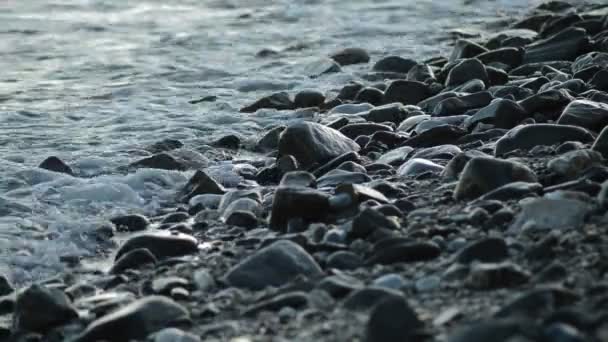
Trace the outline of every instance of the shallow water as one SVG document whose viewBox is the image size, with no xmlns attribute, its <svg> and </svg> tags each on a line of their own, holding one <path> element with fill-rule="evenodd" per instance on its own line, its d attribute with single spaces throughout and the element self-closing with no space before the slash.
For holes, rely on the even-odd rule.
<svg viewBox="0 0 608 342">
<path fill-rule="evenodd" d="M 421 60 L 449 51 L 455 28 L 474 35 L 498 27 L 537 3 L 533 0 L 470 1 L 442 0 L 385 1 L 361 0 L 344 1 L 332 0 L 163 0 L 3 0 L 0 4 L 0 269 L 19 284 L 53 275 L 64 267 L 58 258 L 63 255 L 93 256 L 96 246 L 86 233 L 114 214 L 129 212 L 153 213 L 165 203 L 172 201 L 176 189 L 187 180 L 189 173 L 149 170 L 123 175 L 114 170 L 148 154 L 145 147 L 164 138 L 180 139 L 186 146 L 180 151 L 202 167 L 208 164 L 206 143 L 230 132 L 254 139 L 266 126 L 290 119 L 288 114 L 264 110 L 254 114 L 240 114 L 237 109 L 262 95 L 281 90 L 292 92 L 305 88 L 316 88 L 330 93 L 368 69 L 369 65 L 344 68 L 343 72 L 311 80 L 303 71 L 307 64 L 341 47 L 355 46 L 367 49 L 375 60 L 384 55 L 396 54 Z M 44 171 L 34 167 L 49 155 L 56 155 L 73 167 L 79 178 Z M 262 48 L 279 51 L 278 56 L 265 58 L 255 57 Z M 217 95 L 218 101 L 192 104 L 188 102 L 209 95 Z M 225 176 L 231 167 L 225 166 L 212 172 Z"/>
</svg>

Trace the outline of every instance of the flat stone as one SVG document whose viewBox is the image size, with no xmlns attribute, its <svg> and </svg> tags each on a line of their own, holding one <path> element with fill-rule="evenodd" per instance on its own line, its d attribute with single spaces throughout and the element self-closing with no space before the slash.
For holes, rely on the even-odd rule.
<svg viewBox="0 0 608 342">
<path fill-rule="evenodd" d="M 366 311 L 371 309 L 380 303 L 388 299 L 403 299 L 403 296 L 400 291 L 390 289 L 382 287 L 369 286 L 354 291 L 344 300 L 343 305 L 345 309 L 353 311 Z"/>
<path fill-rule="evenodd" d="M 507 201 L 515 199 L 520 199 L 526 197 L 533 197 L 538 195 L 543 191 L 543 186 L 538 183 L 534 183 L 517 181 L 515 182 L 508 183 L 486 193 L 478 198 L 479 201 L 492 200 Z"/>
<path fill-rule="evenodd" d="M 360 148 L 355 142 L 348 138 L 338 131 L 328 127 L 319 124 L 308 122 L 301 122 L 288 126 L 282 133 L 279 140 L 279 155 L 293 155 L 302 166 L 302 167 L 307 168 L 315 164 L 322 164 L 345 153 L 358 151 Z"/>
<path fill-rule="evenodd" d="M 263 311 L 271 311 L 276 312 L 286 307 L 289 307 L 295 309 L 302 309 L 309 305 L 309 300 L 308 296 L 305 292 L 301 291 L 296 291 L 277 295 L 274 297 L 256 304 L 252 307 L 248 308 L 243 314 L 245 316 L 252 316 L 257 314 Z"/>
<path fill-rule="evenodd" d="M 383 91 L 374 87 L 364 87 L 359 91 L 355 97 L 354 102 L 367 103 L 377 106 L 383 104 L 384 99 L 384 95 Z"/>
<path fill-rule="evenodd" d="M 341 184 L 358 184 L 365 183 L 371 181 L 371 179 L 366 173 L 358 172 L 352 172 L 336 169 L 331 171 L 318 179 L 317 182 L 317 186 L 320 188 L 331 187 L 335 187 Z"/>
<path fill-rule="evenodd" d="M 505 99 L 498 99 L 493 101 L 487 106 L 482 108 L 466 120 L 465 121 L 465 126 L 470 129 L 473 128 L 480 123 L 487 124 L 491 124 L 498 128 L 510 129 L 518 125 L 521 121 L 530 116 L 521 105 L 514 101 Z"/>
<path fill-rule="evenodd" d="M 458 200 L 478 197 L 503 185 L 517 181 L 521 181 L 533 183 L 537 182 L 537 178 L 533 171 L 526 166 L 516 162 L 484 157 L 475 157 L 468 162 L 460 175 L 458 183 L 454 192 L 454 199 Z"/>
<path fill-rule="evenodd" d="M 359 268 L 363 265 L 363 260 L 356 254 L 352 252 L 348 251 L 337 251 L 328 256 L 326 263 L 326 268 L 333 268 L 343 270 L 351 270 Z"/>
<path fill-rule="evenodd" d="M 284 285 L 297 276 L 318 277 L 322 275 L 322 270 L 316 262 L 302 247 L 288 240 L 280 240 L 262 249 L 257 251 L 230 269 L 225 277 L 225 281 L 232 286 L 254 290 L 261 290 L 269 286 L 279 287 Z"/>
<path fill-rule="evenodd" d="M 580 127 L 567 125 L 541 124 L 535 124 L 531 125 L 518 126 L 512 129 L 504 136 L 497 141 L 494 152 L 496 156 L 500 156 L 504 154 L 518 149 L 527 151 L 537 146 L 549 146 L 563 143 L 567 141 L 577 141 L 585 143 L 593 142 L 594 138 L 593 135 L 585 129 Z"/>
<path fill-rule="evenodd" d="M 471 243 L 460 250 L 455 259 L 459 263 L 467 264 L 476 261 L 484 263 L 494 263 L 503 261 L 509 257 L 508 247 L 504 239 L 496 237 L 488 237 Z"/>
<path fill-rule="evenodd" d="M 499 341 L 503 342 L 512 341 L 512 337 L 522 336 L 520 335 L 523 330 L 522 324 L 520 321 L 509 319 L 511 320 L 492 320 L 475 323 L 459 329 L 448 338 L 446 342 L 476 342 Z"/>
<path fill-rule="evenodd" d="M 377 230 L 381 229 L 394 230 L 398 230 L 399 228 L 398 224 L 373 208 L 366 208 L 359 213 L 352 221 L 352 227 L 349 233 L 349 237 L 353 239 L 361 238 L 364 239 L 375 232 Z"/>
<path fill-rule="evenodd" d="M 534 113 L 539 112 L 554 115 L 553 112 L 560 113 L 564 107 L 575 99 L 564 89 L 553 89 L 540 92 L 522 100 L 519 103 L 527 113 Z"/>
<path fill-rule="evenodd" d="M 529 229 L 542 231 L 557 230 L 575 230 L 580 228 L 584 224 L 585 218 L 591 209 L 589 205 L 578 200 L 570 199 L 554 199 L 540 198 L 529 201 L 522 205 L 522 210 L 509 229 L 517 231 L 524 229 Z"/>
<path fill-rule="evenodd" d="M 385 125 L 376 123 L 372 123 L 366 122 L 368 123 L 355 123 L 346 125 L 339 130 L 343 135 L 351 139 L 355 139 L 357 137 L 362 135 L 366 135 L 370 136 L 377 132 L 382 131 L 392 131 L 392 127 Z"/>
<path fill-rule="evenodd" d="M 341 68 L 339 64 L 330 58 L 321 58 L 307 64 L 303 66 L 303 73 L 308 76 L 312 78 L 316 78 L 326 74 L 341 72 Z M 289 109 L 288 107 L 284 109 Z"/>
<path fill-rule="evenodd" d="M 417 158 L 451 160 L 455 156 L 463 152 L 457 145 L 445 144 L 447 145 L 440 145 L 432 147 L 425 148 L 417 150 L 410 158 Z"/>
<path fill-rule="evenodd" d="M 393 165 L 398 165 L 403 163 L 407 159 L 409 155 L 415 148 L 408 146 L 404 146 L 392 150 L 387 152 L 379 157 L 376 161 L 377 163 L 381 163 Z"/>
<path fill-rule="evenodd" d="M 432 114 L 435 116 L 445 116 L 462 114 L 472 109 L 481 108 L 488 106 L 494 98 L 491 93 L 487 91 L 483 91 L 464 96 L 447 98 L 438 103 L 433 110 Z"/>
<path fill-rule="evenodd" d="M 184 323 L 190 321 L 190 317 L 188 312 L 184 307 L 165 297 L 161 296 L 148 296 L 133 302 L 111 313 L 101 317 L 92 322 L 75 340 L 77 342 L 83 342 L 103 340 L 122 342 L 126 342 L 137 339 L 144 339 L 149 335 L 163 329 L 179 323 Z"/>
<path fill-rule="evenodd" d="M 444 125 L 440 126 L 434 127 L 414 136 L 406 141 L 403 145 L 419 148 L 422 147 L 429 147 L 446 144 L 453 144 L 460 138 L 466 135 L 468 132 L 462 128 L 452 125 Z"/>
<path fill-rule="evenodd" d="M 197 253 L 198 251 L 198 244 L 197 239 L 189 235 L 179 233 L 179 234 L 160 232 L 156 233 L 146 233 L 129 238 L 119 248 L 116 255 L 115 260 L 119 260 L 123 255 L 136 249 L 145 248 L 149 250 L 157 259 L 165 259 L 163 258 L 182 256 Z"/>
<path fill-rule="evenodd" d="M 401 123 L 407 116 L 408 114 L 402 105 L 398 103 L 389 103 L 384 105 L 376 107 L 370 110 L 366 113 L 360 115 L 370 122 L 381 123 L 391 122 L 397 124 Z"/>
</svg>

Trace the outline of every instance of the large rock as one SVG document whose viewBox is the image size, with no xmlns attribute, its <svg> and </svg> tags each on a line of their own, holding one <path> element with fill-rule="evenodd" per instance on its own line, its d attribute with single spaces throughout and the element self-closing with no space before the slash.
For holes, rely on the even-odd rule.
<svg viewBox="0 0 608 342">
<path fill-rule="evenodd" d="M 592 150 L 601 153 L 604 158 L 608 159 L 608 127 L 605 127 L 600 133 L 597 137 L 592 147 Z"/>
<path fill-rule="evenodd" d="M 411 68 L 415 66 L 417 63 L 416 61 L 398 56 L 388 56 L 378 60 L 373 67 L 373 71 L 387 72 L 391 72 L 407 74 Z"/>
<path fill-rule="evenodd" d="M 181 201 L 187 202 L 194 197 L 198 195 L 208 194 L 212 194 L 223 195 L 226 191 L 224 187 L 205 172 L 200 170 L 198 170 L 190 179 L 181 191 Z"/>
<path fill-rule="evenodd" d="M 315 261 L 302 247 L 288 240 L 280 240 L 256 252 L 230 269 L 225 277 L 225 281 L 232 286 L 254 290 L 261 290 L 269 286 L 280 287 L 288 282 L 298 276 L 317 277 L 322 275 L 322 271 L 319 265 Z"/>
<path fill-rule="evenodd" d="M 39 332 L 43 333 L 53 328 L 66 323 L 78 317 L 78 314 L 63 291 L 55 288 L 50 288 L 35 284 L 28 287 L 18 294 L 13 315 L 13 328 L 18 331 Z"/>
<path fill-rule="evenodd" d="M 570 27 L 552 36 L 529 45 L 525 47 L 525 53 L 523 63 L 532 63 L 567 60 L 574 60 L 589 43 L 589 39 L 585 30 L 581 28 L 576 28 Z"/>
<path fill-rule="evenodd" d="M 397 80 L 390 83 L 384 94 L 384 103 L 388 104 L 396 102 L 399 102 L 406 105 L 411 104 L 416 104 L 431 96 L 431 92 L 428 86 L 422 82 L 403 80 Z"/>
<path fill-rule="evenodd" d="M 347 48 L 334 52 L 330 57 L 339 64 L 343 66 L 347 65 L 364 63 L 368 63 L 370 59 L 369 53 L 365 49 L 350 47 L 352 48 Z"/>
<path fill-rule="evenodd" d="M 49 170 L 54 172 L 63 173 L 70 175 L 74 175 L 73 171 L 70 166 L 69 166 L 59 158 L 55 156 L 50 156 L 40 163 L 38 167 L 44 169 Z"/>
<path fill-rule="evenodd" d="M 584 223 L 585 218 L 591 209 L 590 205 L 581 201 L 573 199 L 556 199 L 541 198 L 528 201 L 522 205 L 522 210 L 509 229 L 517 231 L 522 229 L 546 231 L 551 230 L 567 230 L 580 228 Z"/>
<path fill-rule="evenodd" d="M 136 249 L 145 248 L 149 250 L 157 259 L 180 256 L 196 253 L 198 250 L 198 244 L 196 238 L 189 235 L 161 232 L 156 233 L 146 233 L 132 237 L 125 241 L 121 246 L 117 252 L 115 260 L 119 259 L 125 254 Z"/>
<path fill-rule="evenodd" d="M 149 296 L 133 302 L 94 321 L 87 327 L 83 333 L 76 338 L 75 342 L 90 342 L 103 340 L 121 342 L 128 342 L 134 340 L 143 340 L 149 335 L 168 327 L 179 324 L 183 324 L 190 321 L 190 316 L 187 310 L 182 306 L 166 297 L 160 296 Z"/>
<path fill-rule="evenodd" d="M 491 124 L 498 128 L 502 128 L 509 129 L 514 127 L 522 120 L 529 116 L 521 105 L 514 101 L 506 99 L 497 99 L 464 121 L 468 129 L 474 128 L 478 123 Z"/>
<path fill-rule="evenodd" d="M 130 164 L 130 167 L 137 168 L 147 168 L 169 170 L 177 170 L 181 171 L 186 170 L 186 165 L 172 156 L 166 153 L 159 153 L 152 156 L 142 159 Z"/>
<path fill-rule="evenodd" d="M 279 155 L 293 155 L 304 168 L 308 168 L 316 164 L 322 164 L 345 153 L 350 152 L 357 151 L 361 148 L 354 141 L 348 138 L 338 131 L 328 127 L 319 124 L 308 122 L 300 122 L 287 127 L 281 134 L 279 141 Z"/>
<path fill-rule="evenodd" d="M 517 181 L 521 181 L 535 183 L 537 178 L 533 171 L 523 164 L 511 161 L 484 157 L 475 157 L 468 162 L 460 175 L 458 183 L 454 193 L 455 200 L 475 198 L 480 196 L 503 185 Z"/>
<path fill-rule="evenodd" d="M 295 106 L 288 93 L 283 92 L 279 92 L 262 98 L 250 105 L 244 107 L 239 111 L 246 113 L 252 113 L 264 108 L 269 109 L 286 110 L 291 109 L 295 109 Z"/>
<path fill-rule="evenodd" d="M 570 125 L 583 127 L 593 131 L 598 132 L 608 125 L 608 104 L 586 100 L 577 100 L 570 103 L 563 111 L 557 123 L 564 125 Z"/>
<path fill-rule="evenodd" d="M 487 72 L 484 66 L 481 61 L 475 58 L 470 59 L 466 59 L 460 62 L 452 68 L 448 74 L 446 81 L 446 86 L 455 86 L 463 84 L 469 81 L 474 79 L 478 79 L 482 81 L 487 85 L 489 80 Z"/>
<path fill-rule="evenodd" d="M 418 317 L 415 311 L 409 305 L 405 298 L 396 297 L 390 297 L 381 302 L 372 310 L 366 329 L 365 342 L 395 342 L 410 341 L 410 336 L 415 335 L 418 329 L 422 328 L 424 324 Z"/>
<path fill-rule="evenodd" d="M 402 176 L 409 177 L 414 177 L 427 172 L 436 173 L 440 173 L 443 171 L 444 167 L 429 160 L 420 158 L 414 158 L 409 160 L 399 167 L 397 173 Z"/>
<path fill-rule="evenodd" d="M 592 66 L 596 66 L 604 69 L 608 68 L 608 53 L 595 51 L 596 52 L 591 52 L 580 56 L 575 60 L 571 67 L 573 74 L 581 71 L 587 68 Z"/>
<path fill-rule="evenodd" d="M 585 143 L 595 140 L 592 134 L 584 128 L 567 125 L 543 124 L 534 124 L 532 125 L 524 125 L 515 127 L 497 141 L 495 148 L 495 155 L 499 156 L 515 150 L 529 150 L 534 147 L 540 145 L 547 145 L 549 146 L 559 144 L 568 141 L 577 141 Z"/>
<path fill-rule="evenodd" d="M 456 97 L 451 97 L 444 100 L 437 104 L 433 110 L 433 116 L 449 116 L 462 114 L 472 109 L 481 108 L 490 104 L 493 99 L 493 97 L 490 92 L 486 91 L 479 92 L 464 96 Z"/>
<path fill-rule="evenodd" d="M 488 49 L 476 43 L 469 40 L 463 39 L 459 39 L 455 44 L 449 59 L 450 63 L 459 59 L 471 58 L 488 51 Z"/>
</svg>

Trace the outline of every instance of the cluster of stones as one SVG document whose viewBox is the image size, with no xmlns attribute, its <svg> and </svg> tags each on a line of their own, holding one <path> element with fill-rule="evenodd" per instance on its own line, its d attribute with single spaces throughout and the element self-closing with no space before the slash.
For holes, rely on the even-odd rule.
<svg viewBox="0 0 608 342">
<path fill-rule="evenodd" d="M 12 324 L 1 329 L 1 335 L 19 340 L 72 341 L 225 341 L 259 341 L 281 335 L 285 341 L 529 341 L 608 341 L 608 215 L 608 45 L 608 5 L 575 7 L 562 1 L 550 1 L 533 10 L 529 16 L 484 42 L 458 40 L 449 58 L 434 58 L 422 63 L 395 55 L 376 60 L 366 82 L 346 84 L 333 98 L 315 90 L 271 94 L 242 109 L 244 114 L 270 108 L 285 111 L 313 110 L 320 119 L 270 128 L 253 148 L 269 157 L 240 168 L 244 181 L 236 188 L 227 187 L 200 169 L 175 197 L 181 204 L 152 219 L 137 215 L 117 217 L 100 232 L 125 231 L 135 234 L 118 248 L 112 268 L 103 274 L 91 274 L 76 267 L 72 273 L 15 291 L 7 281 L 0 282 L 0 314 L 12 315 Z M 364 49 L 351 48 L 339 51 L 313 68 L 316 78 L 350 64 L 369 63 L 371 58 Z M 169 153 L 179 142 L 167 142 L 163 151 L 130 166 L 184 170 L 189 168 Z M 230 135 L 215 143 L 220 148 L 240 148 L 240 138 Z M 54 158 L 40 166 L 72 174 L 68 166 Z"/>
</svg>

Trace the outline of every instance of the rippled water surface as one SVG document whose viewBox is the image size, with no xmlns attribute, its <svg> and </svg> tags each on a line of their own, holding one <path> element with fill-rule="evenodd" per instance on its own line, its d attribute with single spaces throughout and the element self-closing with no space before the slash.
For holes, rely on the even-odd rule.
<svg viewBox="0 0 608 342">
<path fill-rule="evenodd" d="M 316 88 L 330 93 L 368 69 L 369 65 L 344 68 L 343 72 L 311 80 L 304 71 L 306 65 L 341 47 L 357 46 L 367 49 L 375 60 L 384 55 L 396 54 L 421 60 L 447 52 L 456 30 L 473 35 L 499 27 L 538 2 L 531 0 L 474 1 L 452 0 L 375 1 L 371 0 L 162 0 L 2 0 L 0 4 L 0 270 L 20 283 L 51 275 L 62 268 L 61 255 L 92 255 L 96 247 L 86 233 L 113 214 L 128 212 L 153 213 L 172 198 L 175 191 L 190 174 L 148 169 L 129 174 L 117 173 L 116 169 L 148 154 L 146 147 L 164 138 L 180 139 L 186 145 L 179 152 L 202 167 L 208 165 L 209 141 L 231 132 L 253 139 L 267 126 L 288 119 L 288 113 L 261 111 L 255 114 L 239 114 L 238 108 L 262 95 L 281 90 L 293 92 L 303 88 Z M 48 155 L 56 155 L 72 165 L 78 177 L 58 174 L 35 168 Z M 217 95 L 218 101 L 193 104 L 188 102 L 209 95 Z M 278 55 L 263 58 L 255 56 L 262 49 L 273 49 Z M 230 176 L 229 168 L 223 167 L 213 172 Z"/>
</svg>

